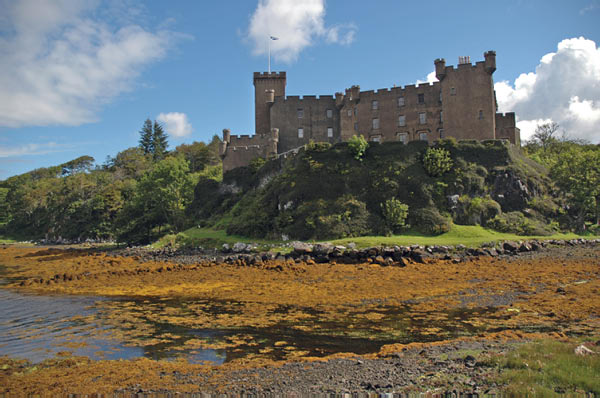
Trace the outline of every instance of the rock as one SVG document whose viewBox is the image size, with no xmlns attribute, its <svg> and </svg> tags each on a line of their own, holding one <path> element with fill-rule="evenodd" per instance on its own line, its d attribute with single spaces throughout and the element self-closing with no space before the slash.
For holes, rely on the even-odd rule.
<svg viewBox="0 0 600 398">
<path fill-rule="evenodd" d="M 411 258 L 417 262 L 423 264 L 425 263 L 426 254 L 423 250 L 417 249 L 413 249 L 411 253 Z"/>
<path fill-rule="evenodd" d="M 291 244 L 293 248 L 293 251 L 299 254 L 305 254 L 312 253 L 313 251 L 313 246 L 309 244 L 302 242 L 300 242 L 296 241 Z"/>
<path fill-rule="evenodd" d="M 503 244 L 503 249 L 511 252 L 515 252 L 517 251 L 519 247 L 518 243 L 517 243 L 513 241 L 505 241 Z"/>
<path fill-rule="evenodd" d="M 351 242 L 349 243 L 348 243 L 347 247 L 350 249 L 356 249 L 356 243 L 352 242 Z"/>
<path fill-rule="evenodd" d="M 575 355 L 582 356 L 584 356 L 596 354 L 596 352 L 586 347 L 586 346 L 582 344 L 577 347 L 574 350 Z"/>
<path fill-rule="evenodd" d="M 447 203 L 450 210 L 456 209 L 459 203 L 459 198 L 460 196 L 456 194 L 457 195 L 448 195 L 447 198 Z"/>
<path fill-rule="evenodd" d="M 562 295 L 566 294 L 566 292 L 564 288 L 562 287 L 558 287 L 555 292 L 560 294 Z"/>
<path fill-rule="evenodd" d="M 476 363 L 476 358 L 470 355 L 468 355 L 464 358 L 464 362 L 465 366 L 471 368 L 475 367 Z"/>
<path fill-rule="evenodd" d="M 518 249 L 519 252 L 528 252 L 532 250 L 531 245 L 529 243 L 525 242 L 521 244 Z"/>
<path fill-rule="evenodd" d="M 229 245 L 226 243 L 222 245 L 222 252 L 226 253 L 230 251 L 231 250 Z"/>
<path fill-rule="evenodd" d="M 241 253 L 243 252 L 248 248 L 246 247 L 249 246 L 242 242 L 237 242 L 233 245 L 232 249 L 234 253 Z"/>
<path fill-rule="evenodd" d="M 318 243 L 313 246 L 313 252 L 318 256 L 326 256 L 330 254 L 334 250 L 334 246 L 332 244 L 328 243 Z"/>
</svg>

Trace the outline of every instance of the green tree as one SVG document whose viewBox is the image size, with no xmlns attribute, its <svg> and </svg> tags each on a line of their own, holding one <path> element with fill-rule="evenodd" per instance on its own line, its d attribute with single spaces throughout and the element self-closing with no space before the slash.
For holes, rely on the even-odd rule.
<svg viewBox="0 0 600 398">
<path fill-rule="evenodd" d="M 348 146 L 351 153 L 357 161 L 362 161 L 364 155 L 369 145 L 365 138 L 361 135 L 357 136 L 358 135 L 354 135 L 349 139 Z"/>
<path fill-rule="evenodd" d="M 453 163 L 450 153 L 448 150 L 441 148 L 428 148 L 423 158 L 423 164 L 425 169 L 430 176 L 437 177 L 442 175 L 451 170 Z"/>
<path fill-rule="evenodd" d="M 182 144 L 176 147 L 175 152 L 182 154 L 189 163 L 191 172 L 198 172 L 203 170 L 206 166 L 219 164 L 219 160 L 217 155 L 213 150 L 213 148 L 202 142 L 194 142 L 191 144 Z"/>
<path fill-rule="evenodd" d="M 142 130 L 140 130 L 140 136 L 139 145 L 145 154 L 153 154 L 154 150 L 153 149 L 153 128 L 151 119 L 146 119 L 143 126 Z"/>
<path fill-rule="evenodd" d="M 387 227 L 393 232 L 397 232 L 400 228 L 404 226 L 408 215 L 408 211 L 409 207 L 396 198 L 393 198 L 381 203 L 381 208 L 383 217 L 385 221 Z"/>
<path fill-rule="evenodd" d="M 165 156 L 167 152 L 168 143 L 166 134 L 163 129 L 162 125 L 155 121 L 154 122 L 152 140 L 152 145 L 153 159 L 156 161 L 162 160 Z"/>
<path fill-rule="evenodd" d="M 570 196 L 572 204 L 577 208 L 578 212 L 577 218 L 579 228 L 583 228 L 586 218 L 586 214 L 593 215 L 595 223 L 600 223 L 600 147 L 593 145 L 573 145 L 558 155 L 550 171 L 551 176 L 559 186 Z"/>
</svg>

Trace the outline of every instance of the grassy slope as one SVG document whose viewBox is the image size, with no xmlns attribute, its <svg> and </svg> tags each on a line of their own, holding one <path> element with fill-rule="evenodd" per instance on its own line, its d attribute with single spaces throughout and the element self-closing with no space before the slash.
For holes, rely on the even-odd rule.
<svg viewBox="0 0 600 398">
<path fill-rule="evenodd" d="M 507 240 L 547 239 L 570 239 L 580 237 L 575 234 L 557 234 L 550 236 L 522 236 L 494 231 L 478 226 L 469 226 L 453 225 L 451 231 L 437 236 L 427 236 L 417 233 L 409 232 L 402 235 L 388 236 L 369 236 L 339 239 L 330 241 L 335 244 L 345 245 L 351 242 L 357 243 L 357 247 L 405 245 L 417 244 L 422 245 L 454 245 L 463 244 L 469 246 L 478 246 L 487 242 Z M 232 244 L 238 242 L 265 244 L 284 244 L 280 241 L 255 239 L 232 235 L 228 235 L 222 230 L 215 230 L 204 228 L 191 228 L 179 234 L 179 240 L 207 247 L 220 247 L 223 243 Z M 158 248 L 163 247 L 169 243 L 176 243 L 177 235 L 167 235 L 151 246 Z"/>
</svg>

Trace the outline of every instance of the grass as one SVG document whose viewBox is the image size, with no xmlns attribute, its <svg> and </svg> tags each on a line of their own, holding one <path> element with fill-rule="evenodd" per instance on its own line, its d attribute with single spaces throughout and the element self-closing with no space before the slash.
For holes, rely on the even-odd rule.
<svg viewBox="0 0 600 398">
<path fill-rule="evenodd" d="M 550 340 L 541 340 L 532 343 L 528 343 L 505 355 L 491 358 L 488 364 L 496 367 L 501 371 L 497 381 L 507 386 L 506 391 L 511 396 L 545 397 L 556 396 L 557 392 L 574 393 L 576 390 L 600 394 L 600 355 L 578 356 L 573 353 L 577 343 L 567 343 Z"/>
<path fill-rule="evenodd" d="M 401 235 L 396 235 L 387 237 L 383 236 L 367 236 L 361 237 L 340 239 L 332 241 L 332 243 L 343 245 L 353 242 L 359 247 L 406 245 L 418 244 L 419 245 L 455 245 L 462 244 L 468 246 L 479 246 L 484 243 L 507 240 L 550 239 L 573 239 L 581 236 L 572 233 L 566 234 L 556 234 L 549 236 L 522 236 L 514 234 L 504 233 L 498 232 L 478 226 L 473 226 L 453 225 L 449 232 L 436 236 L 428 236 L 415 232 L 411 232 Z"/>
<path fill-rule="evenodd" d="M 351 242 L 356 243 L 357 247 L 385 246 L 418 244 L 423 245 L 454 245 L 463 244 L 467 246 L 479 246 L 483 243 L 506 240 L 551 239 L 571 239 L 581 237 L 575 234 L 557 234 L 550 236 L 522 236 L 494 231 L 478 226 L 469 226 L 453 225 L 449 232 L 436 236 L 428 236 L 413 232 L 408 232 L 402 235 L 388 236 L 368 236 L 333 240 L 329 242 L 338 245 L 346 245 Z M 226 243 L 231 245 L 237 242 L 254 243 L 261 245 L 283 245 L 285 242 L 274 240 L 256 239 L 233 235 L 229 235 L 223 230 L 204 228 L 191 228 L 178 234 L 166 235 L 153 244 L 153 248 L 161 248 L 170 244 L 176 246 L 182 245 L 210 247 L 220 247 Z"/>
</svg>

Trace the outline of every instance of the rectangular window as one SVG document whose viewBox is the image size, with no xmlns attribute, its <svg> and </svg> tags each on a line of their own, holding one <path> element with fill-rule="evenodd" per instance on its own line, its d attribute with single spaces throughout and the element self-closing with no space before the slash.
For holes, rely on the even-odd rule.
<svg viewBox="0 0 600 398">
<path fill-rule="evenodd" d="M 401 107 L 405 105 L 405 101 L 404 97 L 399 97 L 397 98 L 398 106 L 399 107 Z"/>
<path fill-rule="evenodd" d="M 397 140 L 405 144 L 408 142 L 408 134 L 406 133 L 398 133 L 397 136 Z"/>
<path fill-rule="evenodd" d="M 440 139 L 443 139 L 444 137 L 444 130 L 442 129 L 437 130 L 439 131 Z"/>
<path fill-rule="evenodd" d="M 479 110 L 479 115 L 478 117 L 481 121 L 484 117 L 483 116 L 483 111 L 481 110 Z"/>
<path fill-rule="evenodd" d="M 354 123 L 354 130 L 358 132 L 358 123 Z"/>
<path fill-rule="evenodd" d="M 304 137 L 304 133 L 303 128 L 299 128 L 298 131 L 298 138 L 302 138 Z"/>
<path fill-rule="evenodd" d="M 381 136 L 379 135 L 375 136 L 372 136 L 371 139 L 372 142 L 379 142 L 377 143 L 381 142 Z"/>
<path fill-rule="evenodd" d="M 418 94 L 418 104 L 424 104 L 425 102 L 424 98 L 424 94 L 420 93 L 422 94 Z"/>
<path fill-rule="evenodd" d="M 355 107 L 354 110 L 354 116 L 357 116 L 357 107 Z"/>
<path fill-rule="evenodd" d="M 299 108 L 301 109 L 297 109 L 297 116 L 298 118 L 302 118 L 304 117 L 304 113 L 303 109 Z"/>
<path fill-rule="evenodd" d="M 422 141 L 428 141 L 427 137 L 427 133 L 426 132 L 423 132 L 419 133 L 419 139 Z"/>
<path fill-rule="evenodd" d="M 424 112 L 420 113 L 419 114 L 419 123 L 422 124 L 426 124 L 426 113 Z"/>
<path fill-rule="evenodd" d="M 349 109 L 347 111 L 347 116 L 350 117 L 352 116 L 352 111 L 353 110 Z"/>
<path fill-rule="evenodd" d="M 327 130 L 327 135 L 329 138 L 333 137 L 333 129 L 332 127 L 328 127 Z"/>
<path fill-rule="evenodd" d="M 333 114 L 332 109 L 327 109 L 326 112 L 326 117 L 328 118 L 332 118 Z"/>
<path fill-rule="evenodd" d="M 374 130 L 379 129 L 379 118 L 376 118 L 372 119 L 372 127 Z"/>
<path fill-rule="evenodd" d="M 443 123 L 443 111 L 440 111 L 439 119 L 440 123 Z"/>
<path fill-rule="evenodd" d="M 372 103 L 372 110 L 377 110 L 378 108 L 378 102 L 377 100 L 373 100 Z"/>
<path fill-rule="evenodd" d="M 400 115 L 398 118 L 398 126 L 402 127 L 406 125 L 405 115 Z"/>
<path fill-rule="evenodd" d="M 456 96 L 456 91 L 455 87 L 451 87 L 450 91 L 450 95 L 454 96 L 455 94 Z"/>
</svg>

